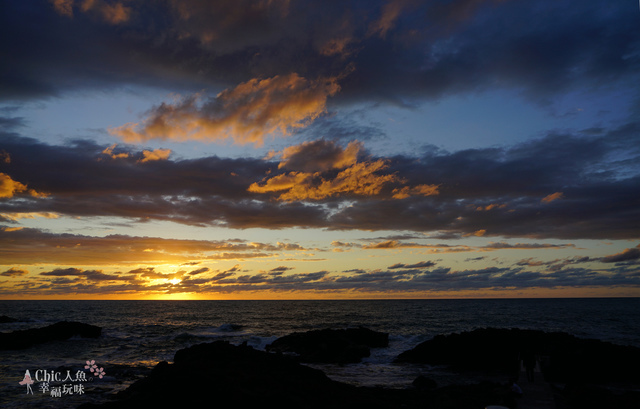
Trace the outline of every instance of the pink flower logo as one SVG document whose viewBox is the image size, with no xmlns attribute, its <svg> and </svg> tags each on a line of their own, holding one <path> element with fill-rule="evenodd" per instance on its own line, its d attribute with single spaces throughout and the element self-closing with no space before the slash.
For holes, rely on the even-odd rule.
<svg viewBox="0 0 640 409">
<path fill-rule="evenodd" d="M 94 371 L 97 367 L 97 365 L 95 365 L 95 360 L 90 360 L 92 361 L 87 360 L 89 361 L 86 361 L 85 369 L 89 369 L 93 374 Z"/>
<path fill-rule="evenodd" d="M 101 380 L 105 374 L 104 369 L 104 368 L 100 367 L 102 368 L 96 369 L 95 374 L 97 377 L 98 375 Z"/>
<path fill-rule="evenodd" d="M 98 376 L 101 380 L 106 374 L 103 367 L 98 368 L 98 367 L 95 362 L 95 360 L 86 361 L 85 369 L 89 369 L 93 375 Z"/>
</svg>

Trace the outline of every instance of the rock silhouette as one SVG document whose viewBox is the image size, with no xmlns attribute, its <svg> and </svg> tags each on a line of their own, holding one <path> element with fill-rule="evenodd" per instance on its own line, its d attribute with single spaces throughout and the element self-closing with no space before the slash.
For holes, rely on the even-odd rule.
<svg viewBox="0 0 640 409">
<path fill-rule="evenodd" d="M 374 331 L 369 329 L 360 327 L 361 328 L 335 329 L 327 329 L 293 333 L 277 339 L 271 344 L 266 347 L 267 351 L 297 354 L 301 362 L 334 363 L 353 363 L 360 362 L 362 358 L 370 356 L 370 347 L 388 347 L 388 334 Z"/>
<path fill-rule="evenodd" d="M 115 401 L 102 404 L 82 404 L 79 409 L 135 409 L 150 407 L 266 407 L 309 409 L 329 408 L 333 409 L 368 408 L 390 409 L 395 408 L 447 408 L 482 407 L 488 403 L 500 401 L 502 392 L 499 385 L 486 383 L 482 384 L 445 387 L 436 390 L 367 388 L 350 385 L 331 380 L 322 371 L 305 366 L 288 356 L 256 350 L 248 346 L 234 346 L 225 341 L 217 341 L 180 350 L 175 354 L 174 363 L 160 362 L 147 377 L 134 383 L 127 389 L 119 393 Z"/>
<path fill-rule="evenodd" d="M 397 357 L 396 362 L 424 363 L 434 365 L 447 365 L 458 370 L 473 370 L 498 371 L 510 374 L 518 372 L 520 359 L 525 351 L 531 351 L 536 355 L 546 380 L 550 382 L 579 382 L 586 381 L 602 383 L 612 381 L 640 381 L 640 348 L 617 345 L 597 340 L 581 339 L 566 333 L 518 329 L 502 329 L 486 328 L 458 334 L 439 335 L 420 344 L 411 350 L 404 352 Z"/>
<path fill-rule="evenodd" d="M 96 338 L 100 336 L 102 329 L 99 327 L 83 323 L 66 321 L 62 321 L 42 328 L 31 329 L 15 331 L 8 333 L 0 333 L 0 350 L 12 350 L 25 349 L 35 345 L 58 340 L 66 340 L 74 336 L 80 336 L 86 338 Z"/>
</svg>

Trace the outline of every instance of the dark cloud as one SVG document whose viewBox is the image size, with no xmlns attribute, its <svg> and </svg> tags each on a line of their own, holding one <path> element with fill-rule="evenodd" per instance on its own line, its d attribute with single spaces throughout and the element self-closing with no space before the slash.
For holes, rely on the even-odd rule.
<svg viewBox="0 0 640 409">
<path fill-rule="evenodd" d="M 114 294 L 152 293 L 157 294 L 184 293 L 229 293 L 265 291 L 270 292 L 312 291 L 316 293 L 326 293 L 350 291 L 361 292 L 383 292 L 390 294 L 397 292 L 463 291 L 489 289 L 494 290 L 514 290 L 527 289 L 620 287 L 631 288 L 640 287 L 640 270 L 636 267 L 617 267 L 609 270 L 572 267 L 548 272 L 529 270 L 517 265 L 510 267 L 491 267 L 480 269 L 455 270 L 449 267 L 441 267 L 429 270 L 424 269 L 348 270 L 336 275 L 326 271 L 307 273 L 274 275 L 260 274 L 235 276 L 238 270 L 220 272 L 211 277 L 193 278 L 180 272 L 173 274 L 157 273 L 153 267 L 140 268 L 123 273 L 105 273 L 99 270 L 85 270 L 77 268 L 61 268 L 41 273 L 35 280 L 16 281 L 13 287 L 0 289 L 0 293 L 7 294 Z M 151 285 L 145 279 L 165 279 L 164 283 Z M 174 278 L 183 278 L 180 282 L 170 280 Z"/>
<path fill-rule="evenodd" d="M 207 267 L 204 267 L 190 272 L 188 274 L 192 276 L 208 272 L 211 270 Z"/>
<path fill-rule="evenodd" d="M 638 247 L 626 249 L 623 252 L 601 258 L 600 261 L 607 263 L 611 263 L 626 262 L 631 261 L 640 260 L 640 245 L 636 246 Z"/>
<path fill-rule="evenodd" d="M 132 273 L 136 270 L 130 271 L 128 275 L 116 274 L 108 274 L 104 273 L 100 270 L 83 270 L 76 268 L 69 268 L 63 269 L 59 268 L 54 270 L 40 273 L 41 276 L 65 277 L 74 276 L 83 278 L 89 281 L 133 281 L 137 280 L 137 275 Z M 55 281 L 54 279 L 53 284 L 59 284 L 63 281 Z M 73 280 L 74 283 L 77 280 Z M 144 278 L 144 273 L 142 275 Z"/>
<path fill-rule="evenodd" d="M 293 269 L 294 268 L 284 266 L 280 266 L 269 270 L 269 275 L 281 275 L 285 273 L 285 272 Z"/>
<path fill-rule="evenodd" d="M 197 240 L 168 239 L 153 237 L 141 237 L 122 235 L 111 235 L 99 237 L 75 234 L 59 234 L 44 232 L 40 230 L 24 228 L 13 229 L 0 226 L 0 257 L 5 264 L 31 264 L 35 263 L 68 264 L 84 263 L 90 259 L 92 265 L 109 265 L 115 263 L 126 264 L 183 262 L 190 259 L 211 260 L 266 257 L 276 254 L 284 250 L 290 251 L 291 245 L 256 243 Z M 46 275 L 64 274 L 69 275 L 80 274 L 75 270 L 56 270 L 57 272 Z M 143 270 L 138 272 L 149 275 L 158 273 Z M 205 272 L 206 267 L 198 271 Z"/>
<path fill-rule="evenodd" d="M 432 267 L 436 265 L 436 263 L 431 261 L 425 261 L 417 263 L 408 265 L 407 264 L 399 263 L 398 263 L 388 267 L 389 270 L 396 269 L 404 268 L 409 269 L 417 269 L 428 268 Z"/>
<path fill-rule="evenodd" d="M 358 154 L 362 146 L 359 142 L 352 142 L 344 149 L 337 143 L 323 139 L 319 139 L 311 142 L 304 142 L 301 144 L 286 148 L 281 154 L 281 161 L 277 167 L 304 172 L 315 172 L 326 171 L 332 169 L 342 169 L 354 164 L 357 162 Z"/>
<path fill-rule="evenodd" d="M 20 117 L 6 117 L 0 116 L 0 128 L 4 129 L 5 130 L 10 130 L 16 128 L 24 127 L 25 123 L 24 118 Z"/>
<path fill-rule="evenodd" d="M 177 89 L 196 90 L 234 86 L 254 78 L 266 78 L 294 73 L 313 80 L 334 75 L 354 67 L 341 83 L 342 91 L 338 101 L 384 101 L 408 106 L 417 100 L 499 86 L 524 91 L 531 97 L 542 101 L 560 92 L 618 82 L 632 84 L 637 81 L 639 61 L 636 51 L 640 41 L 636 28 L 636 11 L 629 4 L 595 1 L 587 3 L 576 1 L 443 1 L 413 2 L 409 1 L 325 2 L 182 1 L 117 3 L 95 2 L 96 6 L 84 11 L 78 5 L 68 13 L 56 11 L 50 2 L 43 0 L 32 2 L 3 2 L 0 17 L 1 54 L 12 58 L 1 70 L 2 98 L 19 99 L 57 95 L 80 89 L 137 84 Z"/>
<path fill-rule="evenodd" d="M 0 276 L 11 277 L 17 277 L 25 275 L 29 274 L 28 273 L 27 271 L 15 268 L 12 268 L 0 273 Z"/>
</svg>

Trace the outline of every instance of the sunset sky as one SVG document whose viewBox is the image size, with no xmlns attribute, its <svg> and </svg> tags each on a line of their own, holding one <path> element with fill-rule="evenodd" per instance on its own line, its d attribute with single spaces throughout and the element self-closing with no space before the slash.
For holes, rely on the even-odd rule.
<svg viewBox="0 0 640 409">
<path fill-rule="evenodd" d="M 230 0 L 9 0 L 0 2 L 0 299 L 293 299 L 640 296 L 640 11 L 636 1 L 406 0 L 374 1 Z"/>
</svg>

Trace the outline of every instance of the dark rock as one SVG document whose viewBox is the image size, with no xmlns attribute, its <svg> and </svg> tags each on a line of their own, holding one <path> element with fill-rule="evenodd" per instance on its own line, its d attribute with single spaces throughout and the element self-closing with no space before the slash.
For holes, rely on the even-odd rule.
<svg viewBox="0 0 640 409">
<path fill-rule="evenodd" d="M 561 396 L 562 407 L 580 409 L 598 409 L 605 408 L 628 409 L 635 409 L 640 408 L 640 392 L 636 390 L 634 391 L 613 391 L 603 387 L 595 385 L 578 385 L 574 384 L 566 387 Z"/>
<path fill-rule="evenodd" d="M 15 331 L 10 333 L 0 333 L 0 350 L 7 350 L 24 349 L 35 345 L 58 340 L 66 340 L 74 336 L 80 336 L 86 338 L 96 338 L 100 336 L 102 328 L 95 326 L 77 322 L 62 321 L 42 328 Z"/>
<path fill-rule="evenodd" d="M 388 334 L 374 331 L 364 328 L 350 328 L 348 329 L 328 329 L 318 330 L 301 333 L 296 332 L 277 339 L 271 344 L 267 346 L 267 351 L 283 353 L 297 353 L 301 362 L 344 363 L 358 363 L 362 358 L 370 355 L 370 347 L 388 347 Z"/>
<path fill-rule="evenodd" d="M 613 381 L 640 381 L 640 348 L 616 345 L 596 340 L 580 339 L 565 333 L 548 333 L 541 331 L 514 329 L 493 329 L 489 328 L 445 336 L 440 335 L 420 344 L 413 349 L 402 353 L 397 357 L 396 362 L 426 363 L 433 365 L 448 365 L 457 370 L 499 371 L 510 375 L 519 373 L 519 359 L 524 351 L 533 351 L 540 362 L 546 380 L 552 382 L 586 381 L 599 383 Z"/>
<path fill-rule="evenodd" d="M 380 388 L 362 388 L 330 380 L 323 372 L 300 364 L 292 358 L 285 355 L 268 353 L 244 346 L 234 346 L 223 340 L 211 343 L 198 345 L 176 352 L 173 365 L 163 361 L 157 365 L 147 377 L 134 383 L 127 389 L 117 395 L 117 400 L 100 405 L 84 404 L 78 409 L 93 409 L 171 407 L 269 407 L 302 409 L 307 408 L 330 408 L 335 409 L 358 408 L 416 408 L 475 407 L 482 408 L 489 402 L 499 402 L 501 398 L 494 385 L 475 385 L 432 391 L 419 391 L 415 389 L 391 390 Z"/>
<path fill-rule="evenodd" d="M 438 386 L 436 381 L 430 378 L 428 378 L 422 375 L 419 375 L 412 383 L 412 385 L 416 388 L 422 390 L 429 390 L 436 389 Z"/>
<path fill-rule="evenodd" d="M 1 316 L 0 317 L 0 323 L 8 323 L 19 322 L 19 320 L 14 318 L 3 315 Z"/>
</svg>

